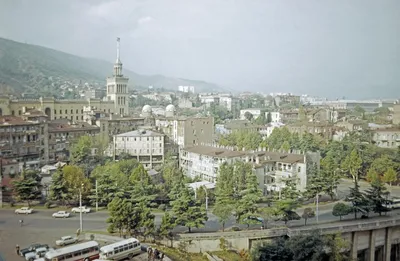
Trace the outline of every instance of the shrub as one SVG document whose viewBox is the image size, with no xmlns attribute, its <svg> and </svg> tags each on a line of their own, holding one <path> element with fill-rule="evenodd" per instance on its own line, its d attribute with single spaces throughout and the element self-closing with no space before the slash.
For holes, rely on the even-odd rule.
<svg viewBox="0 0 400 261">
<path fill-rule="evenodd" d="M 47 202 L 43 205 L 48 209 L 52 208 L 51 207 L 51 202 Z"/>
<path fill-rule="evenodd" d="M 158 209 L 163 210 L 161 211 L 166 211 L 166 205 L 164 204 L 160 204 L 158 207 Z"/>
<path fill-rule="evenodd" d="M 154 202 L 153 202 L 151 203 L 150 204 L 150 208 L 157 208 L 158 206 L 158 204 Z"/>
<path fill-rule="evenodd" d="M 93 234 L 91 234 L 90 237 L 91 240 L 93 241 L 95 237 L 95 235 Z"/>
<path fill-rule="evenodd" d="M 232 231 L 240 231 L 240 228 L 236 226 L 233 226 L 232 229 Z"/>
</svg>

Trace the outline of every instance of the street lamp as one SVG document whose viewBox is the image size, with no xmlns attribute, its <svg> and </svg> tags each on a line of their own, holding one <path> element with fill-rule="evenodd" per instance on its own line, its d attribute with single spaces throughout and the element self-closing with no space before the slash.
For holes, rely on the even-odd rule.
<svg viewBox="0 0 400 261">
<path fill-rule="evenodd" d="M 82 212 L 82 191 L 84 184 L 82 183 L 80 188 L 79 191 L 79 200 L 80 216 L 80 233 L 82 233 L 83 227 L 83 222 L 82 217 L 83 219 Z"/>
</svg>

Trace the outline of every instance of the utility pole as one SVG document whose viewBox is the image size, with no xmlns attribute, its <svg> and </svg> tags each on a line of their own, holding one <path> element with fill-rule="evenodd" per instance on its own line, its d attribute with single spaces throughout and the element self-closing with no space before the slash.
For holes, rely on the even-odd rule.
<svg viewBox="0 0 400 261">
<path fill-rule="evenodd" d="M 81 234 L 83 229 L 82 210 L 82 194 L 83 184 L 81 184 L 81 188 L 79 190 L 79 199 L 80 215 L 80 232 Z"/>
<path fill-rule="evenodd" d="M 96 198 L 96 213 L 98 210 L 98 183 L 96 178 L 95 184 Z"/>
<path fill-rule="evenodd" d="M 317 193 L 316 198 L 316 222 L 319 223 L 319 193 Z"/>
</svg>

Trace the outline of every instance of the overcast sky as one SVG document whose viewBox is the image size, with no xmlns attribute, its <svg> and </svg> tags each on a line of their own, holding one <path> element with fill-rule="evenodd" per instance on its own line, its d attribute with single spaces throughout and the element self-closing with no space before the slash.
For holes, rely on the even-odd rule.
<svg viewBox="0 0 400 261">
<path fill-rule="evenodd" d="M 0 0 L 0 37 L 44 46 L 83 56 L 99 58 L 114 62 L 115 58 L 115 40 L 117 36 L 121 38 L 121 60 L 127 68 L 143 74 L 155 74 L 214 82 L 238 90 L 277 91 L 332 96 L 353 96 L 359 94 L 368 96 L 372 89 L 379 89 L 380 96 L 393 97 L 393 91 L 400 97 L 400 0 L 162 0 L 23 0 Z"/>
</svg>

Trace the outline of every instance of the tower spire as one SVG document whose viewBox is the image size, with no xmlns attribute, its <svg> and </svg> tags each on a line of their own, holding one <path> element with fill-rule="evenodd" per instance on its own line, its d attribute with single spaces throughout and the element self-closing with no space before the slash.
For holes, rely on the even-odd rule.
<svg viewBox="0 0 400 261">
<path fill-rule="evenodd" d="M 117 63 L 120 62 L 120 39 L 121 38 L 117 37 Z"/>
</svg>

